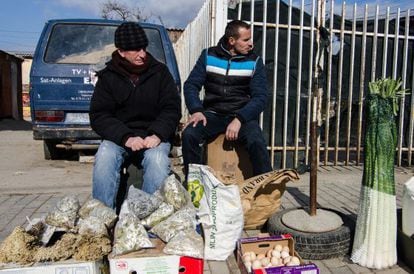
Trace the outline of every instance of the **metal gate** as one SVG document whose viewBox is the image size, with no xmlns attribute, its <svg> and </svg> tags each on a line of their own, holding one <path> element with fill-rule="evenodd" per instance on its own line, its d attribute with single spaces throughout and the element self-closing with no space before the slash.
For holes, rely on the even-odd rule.
<svg viewBox="0 0 414 274">
<path fill-rule="evenodd" d="M 371 6 L 347 6 L 343 3 L 337 4 L 332 0 L 326 3 L 326 8 L 320 11 L 325 16 L 325 36 L 323 42 L 326 47 L 321 64 L 323 71 L 323 89 L 322 120 L 320 135 L 320 162 L 325 165 L 359 165 L 362 161 L 364 126 L 364 98 L 368 91 L 368 83 L 376 79 L 390 77 L 395 79 L 400 78 L 407 93 L 400 102 L 400 110 L 396 118 L 398 129 L 397 164 L 411 166 L 413 153 L 414 101 L 413 91 L 414 81 L 413 69 L 414 61 L 414 18 L 409 10 L 402 11 L 398 8 Z M 315 36 L 316 32 L 315 19 L 318 13 L 316 0 L 306 1 L 302 0 L 298 6 L 294 6 L 292 1 L 267 0 L 255 1 L 218 1 L 206 1 L 204 18 L 208 21 L 196 33 L 208 33 L 202 45 L 194 51 L 194 48 L 188 51 L 188 58 L 193 58 L 187 65 L 185 72 L 181 74 L 184 82 L 202 48 L 213 44 L 224 29 L 226 21 L 217 20 L 216 12 L 221 9 L 225 11 L 227 20 L 240 19 L 251 23 L 256 52 L 262 56 L 267 71 L 269 92 L 271 92 L 269 103 L 260 120 L 268 144 L 274 168 L 297 167 L 301 164 L 308 164 L 310 155 L 311 92 L 313 70 L 316 55 Z M 199 42 L 193 36 L 188 43 Z M 218 8 L 217 3 L 225 5 Z"/>
</svg>

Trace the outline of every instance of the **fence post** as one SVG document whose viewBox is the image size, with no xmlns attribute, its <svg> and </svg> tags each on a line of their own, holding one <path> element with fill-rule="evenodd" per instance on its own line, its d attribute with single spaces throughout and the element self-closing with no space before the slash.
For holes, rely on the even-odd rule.
<svg viewBox="0 0 414 274">
<path fill-rule="evenodd" d="M 211 14 L 211 27 L 212 25 L 211 33 L 212 31 L 211 40 L 211 45 L 216 45 L 221 37 L 223 36 L 225 27 L 227 23 L 227 18 L 228 14 L 227 10 L 228 6 L 228 2 L 227 1 L 219 0 L 212 0 L 211 3 L 212 3 Z"/>
</svg>

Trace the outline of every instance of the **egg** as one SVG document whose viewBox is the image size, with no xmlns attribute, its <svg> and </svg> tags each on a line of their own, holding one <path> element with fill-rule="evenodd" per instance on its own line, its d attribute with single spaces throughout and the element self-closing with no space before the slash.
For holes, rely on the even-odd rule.
<svg viewBox="0 0 414 274">
<path fill-rule="evenodd" d="M 246 252 L 243 254 L 243 258 L 247 257 L 245 258 L 249 257 L 251 259 L 248 261 L 252 261 L 256 259 L 256 254 L 252 251 L 248 251 L 250 252 Z"/>
<path fill-rule="evenodd" d="M 274 250 L 276 250 L 280 252 L 281 252 L 283 248 L 282 245 L 276 245 L 274 248 Z"/>
<path fill-rule="evenodd" d="M 261 261 L 256 259 L 256 261 L 255 259 L 252 263 L 252 269 L 260 269 L 262 266 Z"/>
<path fill-rule="evenodd" d="M 294 256 L 292 256 L 290 260 L 290 262 L 294 263 L 296 265 L 300 265 L 300 261 L 298 257 Z"/>
<path fill-rule="evenodd" d="M 289 256 L 284 258 L 283 259 L 283 264 L 285 264 L 285 265 L 291 261 L 291 256 Z"/>
<path fill-rule="evenodd" d="M 272 252 L 275 250 L 271 249 L 266 252 L 266 257 L 267 257 L 271 258 L 272 256 Z"/>
<path fill-rule="evenodd" d="M 270 259 L 267 257 L 265 257 L 261 259 L 261 264 L 263 267 L 267 267 L 270 262 Z"/>
<path fill-rule="evenodd" d="M 257 255 L 256 259 L 259 260 L 260 260 L 266 257 L 267 256 L 263 253 L 261 253 Z"/>
<path fill-rule="evenodd" d="M 286 266 L 297 266 L 300 265 L 295 263 L 291 261 L 287 263 Z"/>
<path fill-rule="evenodd" d="M 289 252 L 290 250 L 288 246 L 284 246 L 282 249 L 282 251 L 284 251 Z"/>
<path fill-rule="evenodd" d="M 244 263 L 246 268 L 248 272 L 251 272 L 252 267 L 252 263 L 249 261 Z"/>
<path fill-rule="evenodd" d="M 252 260 L 250 254 L 247 254 L 243 255 L 243 262 L 251 262 Z"/>
<path fill-rule="evenodd" d="M 273 267 L 274 266 L 278 266 L 280 261 L 281 260 L 277 257 L 272 257 L 270 261 Z"/>
<path fill-rule="evenodd" d="M 282 251 L 281 254 L 281 258 L 283 258 L 283 259 L 291 255 L 286 251 Z"/>
<path fill-rule="evenodd" d="M 272 250 L 271 255 L 273 257 L 275 257 L 280 258 L 281 256 L 281 255 L 280 251 L 276 250 Z"/>
</svg>

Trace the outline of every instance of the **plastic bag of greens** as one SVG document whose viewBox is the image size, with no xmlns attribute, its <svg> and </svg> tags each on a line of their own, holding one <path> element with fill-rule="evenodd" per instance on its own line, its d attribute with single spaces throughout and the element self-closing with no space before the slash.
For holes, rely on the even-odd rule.
<svg viewBox="0 0 414 274">
<path fill-rule="evenodd" d="M 203 258 L 204 252 L 204 243 L 202 237 L 194 229 L 188 229 L 183 231 L 178 232 L 167 244 L 162 251 L 167 254 L 182 256 L 187 256 L 197 258 Z"/>
<path fill-rule="evenodd" d="M 79 222 L 78 227 L 78 233 L 82 235 L 101 236 L 108 236 L 108 232 L 107 227 L 102 219 L 98 217 L 92 216 L 90 216 L 85 219 L 81 219 Z"/>
<path fill-rule="evenodd" d="M 93 209 L 90 213 L 89 217 L 95 217 L 100 219 L 109 229 L 113 227 L 116 221 L 117 217 L 117 216 L 114 210 L 110 208 L 105 206 L 106 207 L 97 207 Z"/>
<path fill-rule="evenodd" d="M 55 209 L 46 216 L 45 222 L 49 225 L 58 227 L 71 229 L 75 227 L 75 224 L 77 220 L 77 214 L 80 207 L 79 201 L 76 197 L 72 196 L 66 196 L 60 200 L 57 204 Z"/>
<path fill-rule="evenodd" d="M 181 183 L 176 177 L 174 174 L 172 174 L 164 180 L 164 182 L 160 190 L 161 190 L 161 194 L 163 195 L 165 201 L 170 204 L 173 205 L 175 210 L 178 210 L 182 208 L 187 205 L 190 200 L 189 194 Z"/>
<path fill-rule="evenodd" d="M 163 202 L 158 209 L 141 221 L 142 224 L 146 227 L 152 228 L 152 227 L 168 218 L 168 217 L 174 213 L 174 207 L 171 205 L 164 202 Z"/>
<path fill-rule="evenodd" d="M 128 206 L 129 211 L 131 212 L 140 219 L 142 219 L 146 217 L 156 210 L 161 205 L 162 201 L 159 197 L 147 193 L 142 190 L 135 188 L 132 184 L 129 189 L 127 198 Z"/>
<path fill-rule="evenodd" d="M 168 218 L 160 223 L 154 226 L 150 231 L 150 232 L 155 234 L 165 242 L 169 242 L 169 240 L 173 237 L 180 231 L 187 229 L 191 229 L 195 230 L 196 224 L 196 213 L 194 209 L 190 207 L 186 207 L 176 212 Z"/>
<path fill-rule="evenodd" d="M 113 254 L 116 255 L 124 254 L 130 252 L 139 250 L 143 248 L 149 248 L 153 247 L 153 246 L 144 227 L 140 222 L 138 218 L 132 214 L 123 214 L 120 218 L 115 227 L 114 238 Z"/>
<path fill-rule="evenodd" d="M 91 211 L 96 208 L 101 208 L 106 207 L 102 202 L 96 199 L 89 199 L 89 200 L 85 202 L 83 206 L 80 208 L 79 212 L 79 216 L 84 219 L 85 219 L 89 216 Z"/>
</svg>

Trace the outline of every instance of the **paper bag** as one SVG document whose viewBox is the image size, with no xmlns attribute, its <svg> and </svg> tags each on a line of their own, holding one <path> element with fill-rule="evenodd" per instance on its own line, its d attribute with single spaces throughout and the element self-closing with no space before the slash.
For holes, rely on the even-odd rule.
<svg viewBox="0 0 414 274">
<path fill-rule="evenodd" d="M 295 181 L 299 179 L 298 173 L 294 170 L 288 169 L 283 170 L 276 170 L 253 177 L 244 181 L 243 183 L 239 184 L 239 188 L 243 210 L 244 216 L 244 229 L 253 229 L 260 228 L 267 220 L 270 216 L 279 210 L 281 202 L 281 198 L 285 190 L 286 183 L 290 181 Z"/>
</svg>

